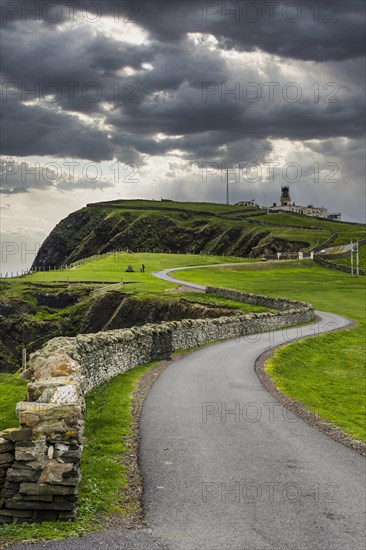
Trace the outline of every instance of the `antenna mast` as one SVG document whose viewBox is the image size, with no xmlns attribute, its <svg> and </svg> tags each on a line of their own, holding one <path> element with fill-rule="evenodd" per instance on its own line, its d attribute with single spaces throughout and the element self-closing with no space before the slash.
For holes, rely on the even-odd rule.
<svg viewBox="0 0 366 550">
<path fill-rule="evenodd" d="M 229 187 L 228 172 L 228 168 L 226 171 L 226 204 L 229 205 Z"/>
</svg>

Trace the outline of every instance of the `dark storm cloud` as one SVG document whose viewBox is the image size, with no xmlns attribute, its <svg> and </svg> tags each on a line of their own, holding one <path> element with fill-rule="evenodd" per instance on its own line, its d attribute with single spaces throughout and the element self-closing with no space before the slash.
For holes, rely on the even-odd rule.
<svg viewBox="0 0 366 550">
<path fill-rule="evenodd" d="M 130 108 L 128 115 L 115 111 L 107 117 L 107 123 L 136 134 L 158 131 L 168 134 L 196 134 L 210 132 L 223 132 L 223 140 L 227 138 L 224 132 L 231 132 L 232 136 L 263 137 L 287 137 L 293 139 L 321 139 L 332 136 L 356 136 L 362 134 L 362 122 L 360 118 L 362 111 L 362 97 L 356 103 L 347 100 L 342 104 L 327 105 L 316 108 L 313 103 L 275 105 L 267 110 L 263 102 L 253 105 L 238 102 L 220 101 L 220 97 L 212 100 L 211 105 L 203 104 L 200 96 L 193 93 L 185 94 L 179 91 L 174 95 L 157 101 L 149 100 Z"/>
<path fill-rule="evenodd" d="M 314 3 L 308 0 L 296 0 L 292 2 L 280 0 L 274 2 L 261 0 L 247 1 L 210 2 L 198 0 L 174 0 L 156 1 L 148 0 L 91 2 L 87 1 L 55 2 L 27 0 L 19 1 L 3 1 L 2 12 L 2 20 L 12 26 L 18 21 L 26 23 L 35 19 L 44 25 L 54 26 L 74 22 L 76 12 L 87 22 L 98 21 L 102 17 L 108 17 L 116 21 L 132 21 L 143 27 L 154 37 L 163 42 L 179 40 L 188 32 L 200 32 L 212 34 L 220 39 L 223 47 L 252 51 L 259 49 L 265 52 L 296 59 L 320 61 L 343 60 L 361 56 L 365 51 L 364 37 L 365 5 L 362 0 L 340 0 L 333 2 L 322 0 Z"/>
<path fill-rule="evenodd" d="M 308 2 L 299 1 L 291 3 L 300 9 L 300 20 L 292 23 L 285 19 L 296 15 L 294 11 L 282 11 L 288 3 L 274 2 L 273 21 L 269 20 L 268 3 L 182 2 L 130 2 L 139 8 L 136 13 L 120 13 L 127 21 L 132 20 L 149 33 L 150 39 L 142 46 L 124 42 L 122 30 L 120 40 L 101 34 L 97 24 L 70 22 L 64 3 L 47 3 L 62 7 L 58 21 L 50 13 L 39 22 L 22 17 L 23 2 L 6 4 L 13 7 L 14 15 L 7 13 L 11 24 L 5 25 L 2 41 L 3 60 L 2 65 L 3 81 L 32 90 L 37 86 L 41 90 L 54 82 L 62 92 L 60 98 L 55 102 L 42 100 L 32 105 L 32 94 L 24 99 L 20 90 L 7 96 L 1 105 L 3 121 L 2 152 L 8 155 L 54 155 L 102 161 L 113 157 L 126 162 L 143 162 L 139 158 L 167 154 L 177 148 L 189 162 L 212 160 L 225 154 L 230 161 L 239 162 L 248 157 L 255 162 L 270 151 L 269 138 L 282 138 L 293 140 L 325 139 L 339 136 L 358 137 L 362 131 L 363 98 L 359 89 L 362 82 L 359 56 L 363 53 L 362 28 L 364 21 L 364 8 L 361 2 L 319 3 L 319 23 Z M 320 61 L 342 80 L 343 94 L 336 103 L 313 102 L 306 96 L 296 103 L 282 100 L 254 102 L 221 97 L 219 86 L 228 81 L 229 88 L 238 77 L 233 63 L 220 55 L 220 49 L 253 52 L 258 50 L 282 56 L 280 63 L 286 64 L 289 59 Z M 93 4 L 100 5 L 101 12 L 112 21 L 114 3 L 74 2 L 75 13 L 80 15 Z M 210 48 L 207 43 L 195 44 L 187 38 L 187 33 L 210 33 L 219 40 L 220 48 Z M 244 10 L 250 4 L 259 6 L 262 14 L 258 22 L 248 22 L 252 12 Z M 243 83 L 258 79 L 259 72 L 243 68 L 240 77 Z M 202 89 L 204 82 L 213 82 L 219 89 L 203 101 Z M 96 83 L 102 95 L 94 102 L 84 89 L 92 83 Z M 240 8 L 236 18 L 223 11 L 235 4 Z M 121 77 L 121 70 L 127 67 L 134 69 L 133 75 Z M 132 102 L 127 99 L 125 85 L 132 94 Z M 89 119 L 73 116 L 69 113 L 89 115 Z M 116 84 L 123 97 L 115 98 Z M 70 96 L 70 86 L 64 83 L 76 83 Z M 340 9 L 331 15 L 332 4 Z M 326 22 L 323 18 L 336 18 L 336 22 Z M 248 147 L 249 139 L 256 143 L 256 147 Z M 155 138 L 159 132 L 166 136 L 159 140 Z M 33 4 L 27 0 L 26 5 L 29 11 Z M 33 5 L 45 6 L 46 2 L 37 2 Z M 103 118 L 108 126 L 102 126 Z"/>
<path fill-rule="evenodd" d="M 41 99 L 48 106 L 61 106 L 64 110 L 88 113 L 100 111 L 101 103 L 114 101 L 117 92 L 116 83 L 121 89 L 133 81 L 127 77 L 121 78 L 115 75 L 125 67 L 140 69 L 143 62 L 150 62 L 160 47 L 158 43 L 154 47 L 138 46 L 120 42 L 104 36 L 100 33 L 92 33 L 90 28 L 79 28 L 77 32 L 69 26 L 60 32 L 50 27 L 45 28 L 41 34 L 37 33 L 37 27 L 34 23 L 27 26 L 27 32 L 21 33 L 21 26 L 17 32 L 13 29 L 5 29 L 2 38 L 3 61 L 1 66 L 2 80 L 17 89 L 21 100 Z M 7 101 L 7 97 L 12 95 L 10 91 L 3 93 L 3 103 Z"/>
<path fill-rule="evenodd" d="M 80 27 L 76 30 L 70 25 L 61 30 L 52 27 L 44 28 L 41 33 L 37 32 L 39 26 L 30 22 L 27 26 L 21 25 L 11 29 L 4 27 L 2 38 L 2 57 L 1 71 L 10 79 L 18 80 L 21 73 L 23 80 L 46 82 L 59 82 L 68 81 L 89 82 L 100 77 L 106 77 L 127 66 L 134 68 L 141 68 L 141 63 L 151 61 L 154 51 L 149 47 L 124 43 L 105 36 L 92 27 Z"/>
<path fill-rule="evenodd" d="M 252 51 L 259 49 L 265 52 L 296 59 L 320 61 L 343 60 L 364 55 L 365 49 L 364 39 L 365 7 L 364 3 L 359 1 L 349 1 L 329 2 L 325 0 L 315 3 L 304 0 L 289 2 L 281 0 L 277 2 L 256 1 L 228 2 L 177 1 L 169 2 L 139 2 L 139 23 L 160 40 L 180 38 L 187 32 L 198 32 L 209 33 L 219 38 L 224 47 Z"/>
<path fill-rule="evenodd" d="M 119 70 L 127 66 L 139 69 L 142 63 L 151 61 L 154 53 L 150 46 L 128 44 L 105 36 L 92 27 L 81 26 L 76 29 L 71 25 L 59 30 L 50 27 L 43 29 L 41 33 L 37 33 L 39 26 L 30 22 L 25 29 L 22 25 L 12 29 L 5 28 L 2 36 L 3 58 L 1 70 L 10 78 L 18 79 L 20 69 L 24 78 L 44 82 L 47 75 L 47 82 L 55 81 L 60 83 L 65 80 L 90 81 L 98 77 L 113 75 Z M 159 50 L 159 45 L 155 45 L 155 49 Z"/>
<path fill-rule="evenodd" d="M 9 97 L 7 102 L 1 105 L 1 119 L 2 129 L 1 136 L 2 154 L 23 156 L 36 155 L 44 156 L 49 155 L 60 157 L 69 157 L 99 161 L 113 158 L 113 149 L 105 133 L 89 127 L 81 123 L 77 117 L 62 113 L 56 113 L 37 105 L 26 105 Z"/>
<path fill-rule="evenodd" d="M 221 146 L 234 143 L 244 138 L 260 139 L 275 138 L 286 138 L 294 140 L 325 139 L 331 137 L 343 136 L 356 137 L 362 134 L 363 93 L 357 89 L 341 90 L 334 103 L 314 102 L 309 96 L 294 104 L 283 99 L 270 104 L 265 98 L 255 103 L 229 96 L 224 101 L 218 88 L 204 103 L 202 99 L 202 78 L 200 88 L 192 88 L 182 75 L 182 85 L 176 90 L 172 90 L 159 96 L 154 95 L 146 96 L 143 101 L 130 105 L 123 105 L 107 114 L 107 123 L 115 129 L 112 139 L 113 143 L 121 143 L 120 132 L 123 132 L 123 143 L 128 143 L 143 153 L 152 155 L 165 153 L 178 148 L 189 158 L 205 153 L 205 158 L 213 158 Z M 155 78 L 155 69 L 148 74 L 148 89 L 157 89 L 159 81 L 159 75 Z M 172 137 L 157 142 L 151 138 L 157 131 Z M 136 76 L 136 81 L 143 90 L 146 76 Z M 166 58 L 162 66 L 169 70 L 169 62 Z M 195 61 L 191 58 L 191 68 Z M 179 64 L 179 55 L 175 62 Z"/>
</svg>

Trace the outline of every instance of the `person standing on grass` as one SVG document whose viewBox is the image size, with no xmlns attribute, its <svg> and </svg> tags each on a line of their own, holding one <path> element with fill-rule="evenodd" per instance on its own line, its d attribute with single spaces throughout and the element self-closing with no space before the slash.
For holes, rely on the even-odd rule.
<svg viewBox="0 0 366 550">
<path fill-rule="evenodd" d="M 142 272 L 145 272 L 145 267 L 143 263 L 142 266 Z"/>
</svg>

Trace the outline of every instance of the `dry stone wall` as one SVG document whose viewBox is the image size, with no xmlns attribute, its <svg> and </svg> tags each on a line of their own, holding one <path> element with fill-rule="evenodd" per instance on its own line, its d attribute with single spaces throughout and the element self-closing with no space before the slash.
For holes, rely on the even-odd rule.
<svg viewBox="0 0 366 550">
<path fill-rule="evenodd" d="M 206 293 L 212 294 L 236 301 L 265 307 L 269 309 L 283 310 L 299 310 L 303 311 L 305 306 L 312 308 L 311 304 L 305 304 L 302 302 L 289 300 L 282 298 L 276 298 L 248 293 L 244 293 L 230 289 L 214 287 L 206 287 Z"/>
<path fill-rule="evenodd" d="M 75 518 L 79 484 L 81 479 L 80 464 L 82 455 L 85 405 L 84 395 L 102 383 L 141 364 L 170 357 L 173 352 L 220 340 L 277 329 L 310 321 L 314 316 L 314 310 L 309 304 L 246 294 L 230 290 L 210 287 L 207 292 L 236 300 L 265 306 L 279 311 L 208 319 L 184 320 L 77 336 L 72 338 L 62 337 L 52 339 L 40 350 L 31 355 L 28 369 L 24 376 L 31 380 L 27 385 L 27 399 L 16 406 L 20 427 L 6 430 L 0 434 L 0 523 L 12 522 L 15 518 L 18 522 L 41 522 L 47 520 L 66 520 Z"/>
<path fill-rule="evenodd" d="M 351 268 L 347 266 L 326 260 L 324 256 L 322 256 L 315 254 L 313 259 L 317 263 L 323 267 L 327 268 L 332 269 L 346 273 L 351 274 Z M 359 274 L 363 276 L 365 276 L 366 275 L 366 271 L 362 269 L 359 269 Z M 354 274 L 356 270 L 356 269 L 355 265 L 354 268 Z"/>
</svg>

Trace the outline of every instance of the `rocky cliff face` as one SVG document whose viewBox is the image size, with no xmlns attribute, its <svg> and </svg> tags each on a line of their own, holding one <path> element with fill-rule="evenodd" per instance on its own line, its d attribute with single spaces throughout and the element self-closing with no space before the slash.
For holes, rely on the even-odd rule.
<svg viewBox="0 0 366 550">
<path fill-rule="evenodd" d="M 56 336 L 71 336 L 76 334 L 85 314 L 87 307 L 82 298 L 91 290 L 87 289 L 74 292 L 61 290 L 50 292 L 46 291 L 42 292 L 40 287 L 33 285 L 21 295 L 21 299 L 5 300 L 0 300 L 0 372 L 11 372 L 21 367 L 22 349 L 26 346 L 28 354 L 40 348 L 46 341 Z"/>
<path fill-rule="evenodd" d="M 132 296 L 117 292 L 110 292 L 93 299 L 89 298 L 90 288 L 81 285 L 77 290 L 72 291 L 61 289 L 52 292 L 46 288 L 34 285 L 29 288 L 33 289 L 26 292 L 22 300 L 0 300 L 0 372 L 12 372 L 20 368 L 22 359 L 22 348 L 26 346 L 28 354 L 37 350 L 50 339 L 59 336 L 74 336 L 80 333 L 94 333 L 113 329 L 128 328 L 136 325 L 186 319 L 209 318 L 224 316 L 231 316 L 237 313 L 235 309 L 194 303 L 172 297 L 163 301 L 155 299 L 137 299 Z"/>
<path fill-rule="evenodd" d="M 52 266 L 60 266 L 67 262 L 69 258 L 74 255 L 79 244 L 93 232 L 93 227 L 103 220 L 103 214 L 94 213 L 88 209 L 83 209 L 69 215 L 57 225 L 46 239 L 39 250 L 33 265 L 45 267 Z M 92 255 L 97 252 L 97 248 L 90 243 L 87 251 Z"/>
<path fill-rule="evenodd" d="M 230 316 L 236 313 L 235 309 L 211 306 L 207 306 L 197 303 L 192 303 L 183 299 L 162 301 L 155 299 L 138 300 L 132 296 L 127 296 L 119 292 L 108 292 L 93 301 L 81 324 L 80 329 L 80 333 L 91 333 L 122 328 L 126 328 L 138 325 L 143 325 L 147 323 L 156 323 L 164 321 L 170 321 L 186 319 L 209 318 L 214 318 L 222 316 Z"/>
</svg>

